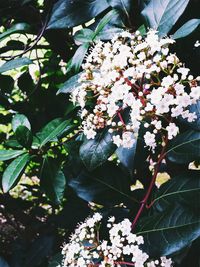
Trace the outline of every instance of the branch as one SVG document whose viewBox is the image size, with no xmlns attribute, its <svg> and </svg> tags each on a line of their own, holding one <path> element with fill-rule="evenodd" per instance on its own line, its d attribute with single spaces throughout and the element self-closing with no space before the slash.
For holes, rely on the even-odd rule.
<svg viewBox="0 0 200 267">
<path fill-rule="evenodd" d="M 140 217 L 144 209 L 145 208 L 150 195 L 151 195 L 152 190 L 155 183 L 156 179 L 160 166 L 160 165 L 166 154 L 166 148 L 168 140 L 167 138 L 164 138 L 165 145 L 162 148 L 162 150 L 159 157 L 156 165 L 154 170 L 154 174 L 152 178 L 151 182 L 143 200 L 141 201 L 141 205 L 132 223 L 132 229 L 134 229 L 136 224 Z"/>
</svg>

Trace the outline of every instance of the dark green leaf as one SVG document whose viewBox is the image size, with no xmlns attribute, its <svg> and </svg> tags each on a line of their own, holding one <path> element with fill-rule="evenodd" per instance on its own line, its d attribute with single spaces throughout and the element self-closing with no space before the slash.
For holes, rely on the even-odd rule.
<svg viewBox="0 0 200 267">
<path fill-rule="evenodd" d="M 137 143 L 136 141 L 133 146 L 130 148 L 119 147 L 116 151 L 116 153 L 122 165 L 126 168 L 128 172 L 131 176 L 133 175 L 134 167 L 134 159 L 136 151 L 136 147 Z"/>
<path fill-rule="evenodd" d="M 108 2 L 112 8 L 114 8 L 120 11 L 124 14 L 127 19 L 132 15 L 130 14 L 132 10 L 133 1 L 129 0 L 108 0 Z"/>
<path fill-rule="evenodd" d="M 8 192 L 16 183 L 20 177 L 28 162 L 30 158 L 29 154 L 27 153 L 24 154 L 20 156 L 10 163 L 6 169 L 3 174 L 2 181 L 3 190 L 4 192 Z"/>
<path fill-rule="evenodd" d="M 101 165 L 113 154 L 117 146 L 113 144 L 112 137 L 110 133 L 109 134 L 106 128 L 105 130 L 100 133 L 98 133 L 94 139 L 85 140 L 85 141 L 80 148 L 80 156 L 82 160 L 86 167 L 90 170 L 92 170 Z"/>
<path fill-rule="evenodd" d="M 66 181 L 64 173 L 62 172 L 60 168 L 60 164 L 57 164 L 55 160 L 47 158 L 45 158 L 42 165 L 40 177 L 42 187 L 49 199 L 57 204 L 59 204 L 61 201 L 63 197 L 66 184 Z"/>
<path fill-rule="evenodd" d="M 43 236 L 40 236 L 35 239 L 29 246 L 27 251 L 25 257 L 24 267 L 37 266 L 41 266 L 44 261 L 51 253 L 53 248 L 54 242 L 55 237 L 51 234 L 45 235 L 43 233 Z M 33 264 L 34 261 L 34 266 Z"/>
<path fill-rule="evenodd" d="M 78 73 L 80 69 L 81 65 L 83 61 L 87 51 L 89 47 L 89 43 L 87 43 L 89 42 L 85 43 L 80 46 L 79 47 L 76 51 L 74 55 L 68 64 L 67 68 L 67 72 L 73 71 L 74 73 Z"/>
<path fill-rule="evenodd" d="M 198 210 L 200 195 L 200 172 L 198 171 L 188 171 L 172 178 L 161 186 L 154 200 L 154 204 L 161 211 L 171 204 L 176 203 L 181 203 L 184 205 L 192 205 L 192 206 L 197 208 Z"/>
<path fill-rule="evenodd" d="M 200 19 L 192 19 L 187 22 L 175 32 L 172 36 L 173 39 L 177 39 L 182 38 L 192 33 L 200 24 Z"/>
<path fill-rule="evenodd" d="M 68 79 L 60 88 L 57 93 L 57 94 L 64 93 L 71 93 L 74 89 L 80 85 L 78 81 L 78 80 L 82 74 L 84 72 L 81 72 L 77 74 Z"/>
<path fill-rule="evenodd" d="M 44 146 L 44 145 L 50 141 L 55 140 L 55 138 L 59 137 L 63 132 L 71 128 L 70 121 L 68 120 L 64 120 L 60 118 L 57 118 L 48 123 L 41 131 L 42 132 L 37 133 L 37 135 L 36 135 L 40 141 L 40 147 Z"/>
<path fill-rule="evenodd" d="M 78 1 L 71 1 L 59 0 L 54 6 L 50 20 L 48 24 L 48 29 L 53 29 L 70 28 L 79 25 L 92 19 L 95 17 L 107 8 L 109 7 L 106 0 L 100 0 L 102 1 L 96 0 Z"/>
<path fill-rule="evenodd" d="M 5 93 L 11 93 L 12 89 L 13 91 L 14 83 L 14 79 L 11 77 L 7 75 L 0 75 L 0 87 L 1 91 L 3 91 Z"/>
<path fill-rule="evenodd" d="M 142 14 L 147 22 L 148 26 L 158 31 L 160 36 L 164 36 L 165 35 L 169 32 L 176 22 L 180 16 L 181 16 L 185 9 L 188 4 L 189 0 L 151 0 L 147 6 L 146 6 L 142 12 Z"/>
<path fill-rule="evenodd" d="M 18 83 L 17 81 L 18 86 L 23 92 L 27 92 L 29 93 L 34 89 L 34 85 L 31 75 L 30 76 L 29 72 L 25 71 L 27 72 L 24 72 L 18 79 Z"/>
<path fill-rule="evenodd" d="M 77 172 L 77 175 L 71 172 L 71 167 L 66 165 L 66 167 L 64 170 L 66 175 L 69 186 L 73 188 L 78 196 L 86 201 L 90 202 L 94 202 L 100 204 L 108 206 L 113 206 L 114 204 L 118 204 L 122 202 L 129 201 L 133 201 L 130 196 L 131 192 L 130 187 L 130 178 L 126 175 L 124 173 L 120 168 L 111 162 L 107 162 L 107 163 L 92 172 L 88 172 L 85 168 L 83 168 Z"/>
<path fill-rule="evenodd" d="M 24 126 L 28 128 L 30 130 L 31 130 L 31 126 L 29 121 L 27 117 L 25 115 L 21 114 L 17 114 L 13 117 L 12 122 L 12 128 L 14 132 L 15 132 L 18 127 L 20 126 Z"/>
<path fill-rule="evenodd" d="M 27 151 L 21 150 L 0 150 L 0 161 L 4 161 L 14 158 L 18 157 L 20 155 L 25 153 Z"/>
<path fill-rule="evenodd" d="M 185 132 L 181 134 L 180 134 L 175 138 L 172 141 L 167 152 L 167 156 L 169 160 L 174 162 L 177 163 L 189 163 L 195 160 L 199 160 L 200 158 L 200 132 L 192 130 L 189 130 Z"/>
<path fill-rule="evenodd" d="M 0 40 L 1 40 L 9 36 L 14 33 L 26 32 L 30 30 L 30 26 L 26 23 L 18 23 L 14 25 L 11 28 L 4 32 L 0 34 Z"/>
<path fill-rule="evenodd" d="M 9 267 L 8 263 L 1 257 L 0 258 L 0 267 Z"/>
<path fill-rule="evenodd" d="M 13 59 L 7 62 L 0 66 L 0 73 L 2 73 L 16 68 L 31 64 L 33 63 L 32 60 L 29 59 L 25 57 L 23 58 L 21 58 Z"/>
<path fill-rule="evenodd" d="M 49 263 L 48 267 L 59 267 L 57 266 L 61 265 L 63 257 L 61 253 L 57 253 L 59 254 L 54 255 L 51 259 Z"/>
<path fill-rule="evenodd" d="M 142 235 L 144 238 L 144 243 L 145 249 L 150 256 L 155 257 L 163 255 L 167 256 L 178 251 L 191 244 L 191 242 L 198 238 L 200 235 L 200 216 L 199 212 L 194 211 L 190 208 L 183 206 L 174 204 L 164 211 L 156 215 L 144 218 L 143 218 L 142 222 L 136 231 L 137 235 Z M 159 239 L 159 245 L 157 244 Z"/>
<path fill-rule="evenodd" d="M 30 148 L 32 144 L 33 138 L 31 131 L 25 126 L 21 125 L 19 126 L 18 126 L 15 132 L 16 137 L 18 142 L 24 147 L 26 148 Z"/>
</svg>

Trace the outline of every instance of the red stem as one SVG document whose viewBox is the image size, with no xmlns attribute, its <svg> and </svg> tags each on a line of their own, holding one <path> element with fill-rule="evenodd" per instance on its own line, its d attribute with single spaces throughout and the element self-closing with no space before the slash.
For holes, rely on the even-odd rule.
<svg viewBox="0 0 200 267">
<path fill-rule="evenodd" d="M 165 156 L 165 150 L 167 143 L 168 140 L 165 137 L 165 144 L 162 149 L 161 153 L 159 157 L 156 165 L 154 170 L 154 174 L 152 178 L 151 182 L 144 198 L 141 202 L 141 205 L 132 223 L 132 228 L 133 230 L 142 213 L 146 205 L 148 200 L 151 193 L 156 180 L 157 175 L 159 170 L 160 165 L 162 161 Z"/>
<path fill-rule="evenodd" d="M 125 262 L 126 261 L 121 261 L 119 262 L 115 262 L 115 264 L 124 264 L 130 266 L 135 266 L 135 263 Z"/>
<path fill-rule="evenodd" d="M 119 118 L 123 125 L 124 127 L 125 125 L 125 123 L 119 110 L 117 113 L 117 114 Z"/>
</svg>

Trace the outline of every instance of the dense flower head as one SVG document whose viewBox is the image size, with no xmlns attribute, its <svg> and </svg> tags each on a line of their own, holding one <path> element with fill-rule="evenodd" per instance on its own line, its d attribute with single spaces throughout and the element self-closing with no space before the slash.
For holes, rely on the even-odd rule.
<svg viewBox="0 0 200 267">
<path fill-rule="evenodd" d="M 145 36 L 141 36 L 140 32 L 130 33 L 125 31 L 117 35 L 109 42 L 104 42 L 98 41 L 91 50 L 83 67 L 83 72 L 79 80 L 80 86 L 73 91 L 71 99 L 81 107 L 80 115 L 82 120 L 82 125 L 83 131 L 88 139 L 94 139 L 98 131 L 107 127 L 109 132 L 113 134 L 113 141 L 118 147 L 121 146 L 129 148 L 133 145 L 141 124 L 144 124 L 146 131 L 144 138 L 146 144 L 153 152 L 157 144 L 156 139 L 159 135 L 166 136 L 170 139 L 174 138 L 178 134 L 179 129 L 175 122 L 179 115 L 190 123 L 196 119 L 196 114 L 189 111 L 188 107 L 197 102 L 200 98 L 200 88 L 199 84 L 200 77 L 195 78 L 190 74 L 190 70 L 183 65 L 175 54 L 170 53 L 169 45 L 174 43 L 175 41 L 168 37 L 160 38 L 155 30 L 149 30 Z"/>
<path fill-rule="evenodd" d="M 172 260 L 162 256 L 159 260 L 150 260 L 148 255 L 140 249 L 140 245 L 144 243 L 143 237 L 132 233 L 131 230 L 131 224 L 130 220 L 126 218 L 122 221 L 118 223 L 115 223 L 115 217 L 110 217 L 107 222 L 107 227 L 109 234 L 109 239 L 105 240 L 100 240 L 100 233 L 102 221 L 102 214 L 96 213 L 91 217 L 87 218 L 81 225 L 80 223 L 71 237 L 69 243 L 64 246 L 62 252 L 64 258 L 62 266 L 65 267 L 69 266 L 72 267 L 93 267 L 97 266 L 102 267 L 108 267 L 121 266 L 130 263 L 136 267 L 172 267 Z"/>
</svg>

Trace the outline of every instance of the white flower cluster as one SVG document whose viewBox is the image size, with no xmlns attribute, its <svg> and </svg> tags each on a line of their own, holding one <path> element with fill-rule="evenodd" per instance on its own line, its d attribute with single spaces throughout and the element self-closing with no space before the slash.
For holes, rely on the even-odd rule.
<svg viewBox="0 0 200 267">
<path fill-rule="evenodd" d="M 115 217 L 108 218 L 107 225 L 109 236 L 109 240 L 100 240 L 100 229 L 102 221 L 102 217 L 99 213 L 95 213 L 92 218 L 90 217 L 77 227 L 74 234 L 72 235 L 69 243 L 64 246 L 62 253 L 64 258 L 62 266 L 65 267 L 69 266 L 70 267 L 110 267 L 126 265 L 133 265 L 136 267 L 172 267 L 172 260 L 162 256 L 159 260 L 148 260 L 149 256 L 138 247 L 144 243 L 143 237 L 131 233 L 131 222 L 127 219 L 125 219 L 119 223 L 115 223 Z M 128 257 L 129 262 L 125 261 Z"/>
<path fill-rule="evenodd" d="M 83 131 L 88 139 L 94 139 L 99 129 L 107 127 L 110 133 L 113 133 L 113 141 L 117 146 L 130 147 L 134 144 L 134 134 L 136 137 L 140 126 L 142 122 L 147 129 L 144 139 L 146 144 L 150 149 L 154 150 L 156 146 L 156 139 L 159 134 L 167 136 L 169 140 L 177 135 L 179 131 L 174 119 L 180 116 L 190 122 L 196 120 L 196 113 L 189 112 L 188 108 L 191 104 L 195 104 L 200 98 L 200 87 L 198 84 L 200 77 L 195 78 L 188 72 L 191 71 L 181 63 L 176 55 L 169 52 L 169 45 L 175 42 L 170 38 L 159 38 L 157 32 L 153 30 L 149 30 L 144 38 L 138 30 L 133 34 L 124 32 L 116 36 L 109 42 L 104 43 L 99 41 L 94 47 L 83 65 L 84 70 L 79 80 L 80 86 L 75 89 L 72 94 L 72 102 L 80 104 Z"/>
</svg>

